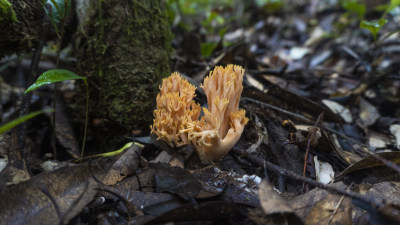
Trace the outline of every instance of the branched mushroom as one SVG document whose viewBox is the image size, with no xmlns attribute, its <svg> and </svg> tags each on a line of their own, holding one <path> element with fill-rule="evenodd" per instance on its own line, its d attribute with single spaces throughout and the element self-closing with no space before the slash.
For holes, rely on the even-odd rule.
<svg viewBox="0 0 400 225">
<path fill-rule="evenodd" d="M 157 108 L 154 112 L 155 119 L 152 127 L 152 133 L 156 134 L 158 138 L 165 141 L 169 144 L 181 145 L 190 143 L 195 146 L 199 155 L 203 162 L 215 162 L 220 160 L 223 156 L 229 152 L 239 139 L 248 120 L 245 116 L 245 110 L 239 108 L 240 97 L 243 89 L 242 82 L 243 81 L 244 69 L 239 66 L 229 65 L 225 67 L 217 67 L 205 78 L 204 82 L 201 86 L 207 96 L 208 108 L 203 108 L 204 115 L 199 121 L 200 106 L 193 101 L 195 87 L 191 85 L 179 75 L 175 73 L 168 78 L 163 80 L 160 93 L 157 97 Z"/>
</svg>

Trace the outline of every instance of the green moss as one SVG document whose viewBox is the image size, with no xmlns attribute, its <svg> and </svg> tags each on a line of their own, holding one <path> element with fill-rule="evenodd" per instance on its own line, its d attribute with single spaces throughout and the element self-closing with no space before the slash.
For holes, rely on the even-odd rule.
<svg viewBox="0 0 400 225">
<path fill-rule="evenodd" d="M 0 18 L 0 22 L 3 21 L 11 20 L 12 21 L 17 21 L 16 13 L 15 12 L 11 4 L 8 0 L 0 0 L 0 12 L 1 10 Z"/>
</svg>

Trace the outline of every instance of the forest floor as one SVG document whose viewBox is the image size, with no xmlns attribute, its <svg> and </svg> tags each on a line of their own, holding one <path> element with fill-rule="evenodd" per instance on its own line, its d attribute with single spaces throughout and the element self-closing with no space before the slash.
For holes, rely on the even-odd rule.
<svg viewBox="0 0 400 225">
<path fill-rule="evenodd" d="M 193 146 L 188 145 L 172 148 L 146 131 L 133 131 L 135 137 L 117 154 L 107 157 L 90 157 L 82 165 L 73 160 L 80 157 L 80 139 L 73 136 L 75 128 L 64 101 L 76 93 L 73 82 L 60 83 L 61 97 L 57 101 L 56 142 L 60 156 L 57 161 L 52 158 L 51 113 L 41 115 L 27 123 L 27 130 L 24 153 L 15 151 L 19 139 L 13 131 L 0 135 L 0 224 L 41 221 L 45 224 L 156 224 L 256 224 L 400 224 L 400 61 L 400 27 L 399 7 L 387 13 L 372 10 L 371 6 L 335 4 L 324 1 L 299 2 L 295 4 L 273 6 L 269 3 L 247 6 L 243 3 L 222 7 L 215 7 L 199 16 L 185 11 L 175 15 L 171 25 L 174 36 L 171 60 L 172 68 L 197 87 L 195 100 L 206 107 L 206 97 L 199 85 L 215 66 L 233 64 L 241 66 L 245 69 L 242 94 L 239 107 L 245 110 L 249 120 L 239 141 L 221 161 L 209 164 L 202 164 Z M 1 125 L 15 116 L 27 82 L 26 77 L 31 58 L 27 57 L 9 57 L 1 62 Z M 52 88 L 35 92 L 30 103 L 31 108 L 41 109 L 53 106 Z M 54 53 L 50 49 L 38 66 L 44 71 L 54 67 Z M 62 63 L 70 68 L 74 58 L 62 55 Z M 371 23 L 375 21 L 388 21 L 383 24 Z M 360 23 L 366 25 L 370 30 L 360 27 Z M 177 8 L 169 7 L 172 14 Z"/>
</svg>

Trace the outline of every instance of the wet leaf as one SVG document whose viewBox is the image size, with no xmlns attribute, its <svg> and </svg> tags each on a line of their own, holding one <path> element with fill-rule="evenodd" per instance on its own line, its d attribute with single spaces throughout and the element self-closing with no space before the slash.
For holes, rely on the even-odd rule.
<svg viewBox="0 0 400 225">
<path fill-rule="evenodd" d="M 61 69 L 53 69 L 48 71 L 47 71 L 40 75 L 34 84 L 33 84 L 28 88 L 25 90 L 25 94 L 38 88 L 45 85 L 62 81 L 68 80 L 72 80 L 81 79 L 86 80 L 86 78 L 84 77 L 79 76 L 73 72 L 67 70 Z"/>
</svg>

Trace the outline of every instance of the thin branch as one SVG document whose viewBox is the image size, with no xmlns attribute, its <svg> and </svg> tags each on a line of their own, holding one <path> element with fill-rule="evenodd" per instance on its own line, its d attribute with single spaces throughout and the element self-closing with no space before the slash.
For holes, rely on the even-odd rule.
<svg viewBox="0 0 400 225">
<path fill-rule="evenodd" d="M 258 166 L 263 167 L 265 166 L 268 170 L 270 170 L 288 178 L 294 180 L 304 183 L 329 191 L 329 192 L 344 195 L 358 201 L 363 205 L 369 206 L 373 209 L 377 209 L 384 205 L 372 199 L 367 199 L 359 193 L 349 191 L 341 189 L 318 182 L 310 178 L 304 177 L 300 175 L 286 169 L 278 166 L 263 159 L 259 157 L 249 154 L 245 154 L 245 150 L 235 147 L 231 150 L 235 153 L 239 155 L 244 155 L 244 157 L 254 163 Z"/>
</svg>

